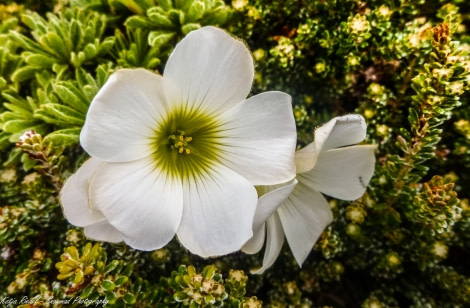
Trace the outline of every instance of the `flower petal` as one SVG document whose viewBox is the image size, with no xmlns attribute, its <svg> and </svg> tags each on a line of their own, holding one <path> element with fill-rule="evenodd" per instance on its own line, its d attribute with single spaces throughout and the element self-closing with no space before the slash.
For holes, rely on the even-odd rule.
<svg viewBox="0 0 470 308">
<path fill-rule="evenodd" d="M 318 153 L 331 149 L 359 143 L 365 139 L 367 126 L 365 120 L 361 115 L 355 114 L 352 114 L 334 118 L 319 128 L 315 132 L 315 141 L 317 152 Z"/>
<path fill-rule="evenodd" d="M 101 212 L 91 209 L 88 200 L 88 191 L 89 183 L 94 174 L 104 162 L 97 159 L 91 158 L 84 163 L 77 171 L 77 172 L 68 178 L 63 187 L 60 193 L 60 199 L 63 212 L 67 220 L 72 224 L 76 226 L 82 227 L 94 224 L 105 219 Z"/>
<path fill-rule="evenodd" d="M 259 195 L 261 190 L 266 192 L 259 197 L 253 222 L 253 237 L 243 246 L 242 250 L 244 253 L 251 254 L 257 253 L 263 246 L 265 238 L 265 223 L 269 217 L 273 214 L 282 203 L 291 193 L 297 183 L 296 178 L 286 183 L 278 185 L 257 187 L 258 193 Z"/>
<path fill-rule="evenodd" d="M 266 222 L 267 232 L 266 246 L 265 253 L 263 259 L 263 263 L 262 267 L 258 269 L 250 272 L 253 274 L 262 274 L 269 268 L 273 265 L 277 258 L 282 248 L 284 241 L 284 234 L 282 226 L 278 214 L 274 213 Z"/>
<path fill-rule="evenodd" d="M 107 163 L 100 168 L 100 172 L 95 175 L 90 187 L 90 201 L 94 208 L 98 208 L 103 214 L 111 225 L 121 233 L 124 241 L 131 247 L 142 250 L 153 250 L 163 247 L 173 238 L 180 223 L 182 213 L 183 201 L 182 185 L 179 179 L 170 177 L 167 173 L 155 167 L 155 163 L 145 158 L 137 161 L 125 163 Z"/>
<path fill-rule="evenodd" d="M 355 200 L 363 195 L 370 180 L 374 172 L 375 162 L 375 145 L 360 145 L 334 149 L 322 153 L 315 168 L 308 172 L 301 174 L 303 180 L 317 190 L 332 197 L 344 200 Z"/>
<path fill-rule="evenodd" d="M 225 120 L 223 143 L 223 156 L 224 164 L 246 178 L 254 185 L 271 185 L 286 182 L 295 177 L 294 156 L 297 137 L 295 123 L 293 116 L 290 96 L 282 92 L 266 92 L 250 98 L 224 114 Z"/>
<path fill-rule="evenodd" d="M 303 182 L 301 177 L 298 177 L 299 182 L 293 192 L 285 202 L 278 209 L 279 216 L 289 245 L 296 261 L 301 266 L 309 254 L 312 248 L 325 228 L 332 222 L 333 218 L 331 210 L 328 203 L 322 195 L 308 186 Z"/>
<path fill-rule="evenodd" d="M 93 100 L 88 111 L 85 123 L 80 136 L 81 145 L 90 155 L 109 162 L 125 162 L 139 159 L 149 155 L 153 152 L 152 137 L 158 122 L 166 109 L 165 95 L 162 77 L 143 69 L 123 69 L 114 73 L 100 90 Z"/>
<path fill-rule="evenodd" d="M 269 190 L 267 192 L 259 197 L 257 206 L 253 222 L 253 231 L 258 230 L 265 222 L 277 209 L 282 203 L 291 193 L 294 189 L 298 181 L 295 179 L 283 184 L 265 187 L 262 188 Z"/>
<path fill-rule="evenodd" d="M 183 246 L 193 253 L 204 257 L 217 256 L 227 254 L 239 250 L 246 241 L 252 237 L 252 223 L 257 201 L 256 189 L 243 177 L 222 165 L 215 165 L 208 174 L 196 176 L 183 183 L 184 195 L 184 204 L 183 217 L 177 235 Z"/>
<path fill-rule="evenodd" d="M 366 136 L 366 124 L 364 119 L 361 115 L 355 114 L 352 114 L 340 117 L 336 117 L 315 130 L 315 138 L 313 142 L 296 152 L 295 157 L 295 164 L 297 173 L 301 173 L 309 171 L 316 165 L 319 155 L 324 151 L 334 148 L 341 147 L 361 142 Z"/>
<path fill-rule="evenodd" d="M 250 91 L 254 75 L 254 64 L 250 53 L 244 43 L 234 38 L 224 31 L 213 27 L 204 27 L 204 28 L 190 32 L 175 48 L 167 62 L 163 76 L 174 84 L 178 90 L 167 93 L 170 102 L 174 104 L 186 104 L 191 107 L 202 108 L 203 112 L 220 113 L 245 99 Z"/>
<path fill-rule="evenodd" d="M 99 241 L 103 241 L 113 243 L 118 243 L 123 241 L 122 237 L 119 231 L 115 229 L 115 228 L 105 221 L 87 226 L 84 229 L 84 233 L 86 237 L 95 240 Z"/>
<path fill-rule="evenodd" d="M 260 251 L 264 245 L 266 233 L 266 226 L 264 222 L 258 229 L 253 231 L 253 237 L 246 242 L 243 246 L 241 250 L 245 253 L 248 254 L 254 254 Z"/>
<path fill-rule="evenodd" d="M 318 158 L 318 154 L 316 149 L 315 142 L 312 142 L 300 150 L 296 151 L 294 161 L 295 159 L 295 165 L 297 174 L 309 171 L 309 170 L 313 169 L 317 162 Z"/>
</svg>

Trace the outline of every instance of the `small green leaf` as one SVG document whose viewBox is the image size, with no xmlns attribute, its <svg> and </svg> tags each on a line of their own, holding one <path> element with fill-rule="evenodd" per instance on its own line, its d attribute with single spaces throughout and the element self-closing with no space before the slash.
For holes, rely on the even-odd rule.
<svg viewBox="0 0 470 308">
<path fill-rule="evenodd" d="M 185 292 L 181 291 L 178 291 L 174 293 L 173 298 L 178 302 L 182 302 L 188 299 L 189 298 L 187 294 Z"/>
<path fill-rule="evenodd" d="M 188 23 L 190 24 L 186 24 L 182 27 L 182 31 L 185 35 L 192 31 L 196 30 L 201 28 L 201 25 L 197 23 Z"/>
<path fill-rule="evenodd" d="M 173 5 L 171 0 L 159 0 L 158 3 L 161 8 L 166 11 L 167 11 L 173 8 Z"/>
<path fill-rule="evenodd" d="M 135 295 L 131 293 L 128 293 L 123 296 L 123 300 L 126 304 L 130 304 L 131 305 L 136 303 L 136 299 Z"/>
<path fill-rule="evenodd" d="M 63 61 L 67 61 L 69 59 L 70 55 L 69 51 L 67 49 L 63 40 L 57 33 L 53 32 L 48 32 L 45 36 L 41 37 L 41 38 L 40 42 L 47 48 L 56 55 L 60 57 Z"/>
<path fill-rule="evenodd" d="M 198 20 L 202 17 L 204 13 L 205 7 L 204 3 L 200 1 L 193 1 L 188 11 L 185 16 L 185 23 L 192 23 Z"/>
<path fill-rule="evenodd" d="M 145 17 L 139 16 L 132 16 L 128 18 L 125 23 L 125 26 L 129 28 L 136 28 L 151 29 L 155 28 L 155 25 Z"/>
<path fill-rule="evenodd" d="M 115 285 L 112 281 L 108 280 L 105 280 L 101 282 L 101 287 L 106 290 L 109 291 L 113 291 L 115 287 Z"/>
<path fill-rule="evenodd" d="M 125 284 L 129 281 L 129 278 L 126 276 L 122 276 L 118 278 L 115 280 L 115 284 L 118 288 L 119 287 Z"/>
<path fill-rule="evenodd" d="M 15 70 L 15 71 L 12 75 L 11 79 L 15 82 L 22 82 L 33 78 L 36 72 L 37 72 L 41 69 L 35 66 L 27 65 Z"/>
<path fill-rule="evenodd" d="M 58 104 L 51 103 L 43 105 L 39 109 L 34 112 L 34 117 L 42 120 L 47 123 L 54 124 L 59 124 L 67 126 L 83 126 L 85 119 L 85 114 L 82 113 L 70 107 Z"/>
<path fill-rule="evenodd" d="M 112 305 L 115 304 L 118 298 L 117 297 L 115 293 L 111 292 L 106 292 L 105 294 L 106 300 L 109 302 L 107 303 Z"/>
<path fill-rule="evenodd" d="M 51 68 L 56 61 L 53 57 L 44 54 L 34 53 L 36 54 L 32 54 L 24 55 L 25 61 L 30 65 L 42 68 Z"/>
<path fill-rule="evenodd" d="M 8 121 L 4 124 L 3 129 L 4 131 L 12 133 L 21 133 L 27 130 L 29 130 L 34 126 L 38 124 L 34 119 L 30 119 L 28 120 L 12 120 Z"/>
<path fill-rule="evenodd" d="M 166 32 L 158 31 L 154 31 L 149 34 L 148 39 L 150 45 L 153 46 L 161 46 L 169 42 L 176 34 L 175 32 Z"/>
<path fill-rule="evenodd" d="M 104 270 L 104 274 L 107 274 L 117 268 L 119 264 L 120 264 L 118 260 L 114 260 L 106 266 Z"/>
<path fill-rule="evenodd" d="M 82 128 L 74 128 L 70 129 L 64 129 L 53 132 L 47 135 L 44 139 L 46 142 L 46 140 L 57 146 L 63 146 L 63 147 L 71 145 L 78 144 L 79 142 L 79 137 L 81 129 Z"/>
</svg>

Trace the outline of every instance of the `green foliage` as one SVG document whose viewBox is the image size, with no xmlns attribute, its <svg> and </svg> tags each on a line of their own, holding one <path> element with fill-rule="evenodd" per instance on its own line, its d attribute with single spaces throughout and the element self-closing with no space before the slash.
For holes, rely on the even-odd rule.
<svg viewBox="0 0 470 308">
<path fill-rule="evenodd" d="M 200 0 L 196 1 L 184 0 L 166 0 L 164 1 L 157 1 L 159 5 L 148 8 L 145 12 L 145 16 L 132 16 L 126 20 L 125 25 L 132 29 L 144 29 L 150 31 L 148 37 L 148 41 L 150 45 L 159 47 L 169 43 L 173 44 L 191 31 L 206 25 L 216 25 L 221 26 L 227 23 L 231 15 L 231 11 L 221 0 Z M 140 11 L 145 11 L 142 7 Z"/>
<path fill-rule="evenodd" d="M 57 306 L 80 305 L 100 301 L 114 307 L 192 307 L 207 306 L 252 307 L 466 307 L 470 301 L 470 192 L 470 118 L 469 99 L 470 63 L 469 4 L 460 0 L 438 1 L 355 1 L 234 0 L 226 2 L 214 0 L 71 0 L 47 2 L 23 1 L 21 6 L 8 1 L 0 6 L 0 158 L 0 299 L 5 307 L 27 306 L 18 300 L 24 297 L 46 304 L 56 299 Z M 65 221 L 58 200 L 61 184 L 87 156 L 78 146 L 80 133 L 90 102 L 112 72 L 121 67 L 139 67 L 161 71 L 173 47 L 186 34 L 205 25 L 222 27 L 245 41 L 252 51 L 256 66 L 253 94 L 268 90 L 279 90 L 292 94 L 299 146 L 312 140 L 314 128 L 335 116 L 353 112 L 363 114 L 368 124 L 367 143 L 377 144 L 377 167 L 366 194 L 353 202 L 330 200 L 335 219 L 321 236 L 303 267 L 299 269 L 286 245 L 273 267 L 260 276 L 244 274 L 261 263 L 262 256 L 237 254 L 206 260 L 187 253 L 176 240 L 164 248 L 151 252 L 137 252 L 123 245 L 86 242 L 80 228 L 73 228 Z"/>
<path fill-rule="evenodd" d="M 13 38 L 24 50 L 21 55 L 27 65 L 18 70 L 13 74 L 12 79 L 19 82 L 33 78 L 35 73 L 39 71 L 46 70 L 55 72 L 61 80 L 63 74 L 67 74 L 71 67 L 78 68 L 88 64 L 93 61 L 107 54 L 114 44 L 114 37 L 109 37 L 103 38 L 104 31 L 106 27 L 106 16 L 90 11 L 75 9 L 62 11 L 57 15 L 51 13 L 47 14 L 47 20 L 35 12 L 22 15 L 22 21 L 30 30 L 31 38 L 14 31 L 10 32 Z"/>
</svg>

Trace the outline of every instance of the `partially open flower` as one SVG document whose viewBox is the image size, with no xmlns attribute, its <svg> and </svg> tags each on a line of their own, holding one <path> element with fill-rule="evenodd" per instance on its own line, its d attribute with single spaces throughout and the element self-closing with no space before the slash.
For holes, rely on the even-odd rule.
<svg viewBox="0 0 470 308">
<path fill-rule="evenodd" d="M 295 154 L 295 161 L 297 175 L 296 179 L 283 185 L 261 187 L 264 193 L 260 198 L 253 225 L 254 237 L 243 246 L 243 251 L 247 253 L 255 253 L 261 250 L 266 237 L 266 249 L 263 261 L 263 266 L 254 272 L 261 274 L 274 263 L 281 250 L 285 237 L 298 264 L 302 265 L 325 227 L 329 225 L 333 219 L 332 213 L 328 203 L 321 193 L 343 200 L 354 200 L 362 196 L 373 174 L 375 162 L 375 145 L 352 145 L 360 142 L 366 137 L 366 126 L 364 118 L 359 115 L 348 115 L 335 118 L 316 130 L 314 141 Z"/>
<path fill-rule="evenodd" d="M 206 27 L 192 32 L 178 44 L 167 62 L 163 76 L 141 69 L 122 69 L 113 74 L 95 97 L 91 105 L 80 137 L 81 145 L 92 157 L 66 183 L 60 196 L 66 218 L 74 225 L 85 227 L 85 235 L 94 239 L 113 242 L 123 240 L 132 247 L 143 250 L 154 250 L 166 245 L 176 234 L 180 242 L 190 251 L 204 257 L 226 254 L 238 250 L 252 235 L 252 223 L 258 197 L 254 185 L 269 185 L 288 181 L 295 176 L 294 158 L 296 134 L 290 96 L 281 92 L 269 92 L 247 98 L 254 75 L 253 60 L 245 45 L 221 30 L 213 27 Z"/>
</svg>

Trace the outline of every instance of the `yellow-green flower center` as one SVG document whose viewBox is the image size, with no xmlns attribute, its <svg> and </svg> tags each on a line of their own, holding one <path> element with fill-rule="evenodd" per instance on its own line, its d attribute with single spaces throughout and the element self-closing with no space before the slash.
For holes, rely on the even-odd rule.
<svg viewBox="0 0 470 308">
<path fill-rule="evenodd" d="M 157 167 L 167 172 L 169 175 L 182 178 L 193 178 L 210 172 L 214 163 L 219 162 L 223 151 L 223 125 L 217 117 L 197 109 L 191 109 L 189 110 L 184 107 L 175 108 L 175 109 L 167 114 L 155 132 L 154 146 L 155 145 L 153 157 Z"/>
</svg>

